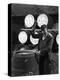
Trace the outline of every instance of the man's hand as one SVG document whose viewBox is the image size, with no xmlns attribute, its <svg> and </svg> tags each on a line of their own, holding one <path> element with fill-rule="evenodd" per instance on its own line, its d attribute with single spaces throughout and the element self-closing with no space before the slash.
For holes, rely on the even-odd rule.
<svg viewBox="0 0 60 80">
<path fill-rule="evenodd" d="M 39 56 L 40 52 L 40 51 L 36 51 L 36 52 Z"/>
<path fill-rule="evenodd" d="M 33 52 L 37 54 L 41 54 L 39 53 L 41 52 L 36 49 L 34 49 Z"/>
</svg>

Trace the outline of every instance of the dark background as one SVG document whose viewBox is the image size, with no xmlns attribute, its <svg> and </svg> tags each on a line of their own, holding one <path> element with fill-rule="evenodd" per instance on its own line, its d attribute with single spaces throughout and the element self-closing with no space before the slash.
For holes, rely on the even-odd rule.
<svg viewBox="0 0 60 80">
<path fill-rule="evenodd" d="M 34 17 L 36 21 L 38 16 L 38 15 L 42 13 L 43 13 L 47 14 L 49 21 L 47 27 L 48 25 L 48 29 L 56 29 L 56 31 L 54 30 L 55 31 L 50 31 L 54 37 L 54 42 L 52 50 L 53 52 L 57 52 L 58 50 L 58 46 L 56 42 L 56 37 L 58 33 L 58 7 L 56 6 L 47 6 L 37 5 L 33 5 L 19 4 L 15 4 L 11 5 L 11 35 L 12 39 L 11 37 L 12 50 L 16 49 L 19 45 L 22 46 L 29 45 L 33 46 L 30 41 L 29 39 L 28 41 L 25 45 L 21 45 L 18 39 L 18 35 L 21 30 L 21 28 L 25 28 L 24 23 L 25 16 L 28 14 L 32 14 Z M 36 24 L 36 29 L 40 29 L 39 28 Z M 28 34 L 29 37 L 29 33 L 30 34 L 28 30 L 26 31 Z"/>
</svg>

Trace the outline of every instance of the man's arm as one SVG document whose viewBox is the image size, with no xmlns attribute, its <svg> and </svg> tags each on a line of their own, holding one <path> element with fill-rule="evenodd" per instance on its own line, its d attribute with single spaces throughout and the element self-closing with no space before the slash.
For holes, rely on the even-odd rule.
<svg viewBox="0 0 60 80">
<path fill-rule="evenodd" d="M 47 42 L 46 47 L 41 50 L 43 51 L 49 51 L 47 52 L 51 51 L 53 43 L 53 36 L 50 35 L 50 37 Z"/>
</svg>

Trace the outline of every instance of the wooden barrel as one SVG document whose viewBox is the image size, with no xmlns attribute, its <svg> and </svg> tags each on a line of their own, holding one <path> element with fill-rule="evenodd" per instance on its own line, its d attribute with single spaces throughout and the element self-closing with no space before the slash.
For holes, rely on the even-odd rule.
<svg viewBox="0 0 60 80">
<path fill-rule="evenodd" d="M 38 75 L 39 73 L 39 72 L 38 68 L 39 70 L 38 65 L 36 61 L 35 56 L 35 55 L 33 51 L 29 51 L 25 50 L 27 51 L 22 51 L 16 52 L 12 58 L 12 76 L 18 76 L 31 75 Z"/>
</svg>

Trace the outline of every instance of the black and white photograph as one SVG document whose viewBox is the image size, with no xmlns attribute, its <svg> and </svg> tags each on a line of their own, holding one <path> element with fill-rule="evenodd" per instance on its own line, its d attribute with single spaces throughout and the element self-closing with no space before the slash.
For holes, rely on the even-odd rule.
<svg viewBox="0 0 60 80">
<path fill-rule="evenodd" d="M 17 4 L 11 3 L 13 4 L 8 4 L 8 75 L 13 77 L 18 76 L 25 76 L 40 75 L 44 75 L 59 74 L 59 20 L 58 22 L 59 14 L 59 6 L 48 5 L 44 5 L 28 4 Z"/>
</svg>

